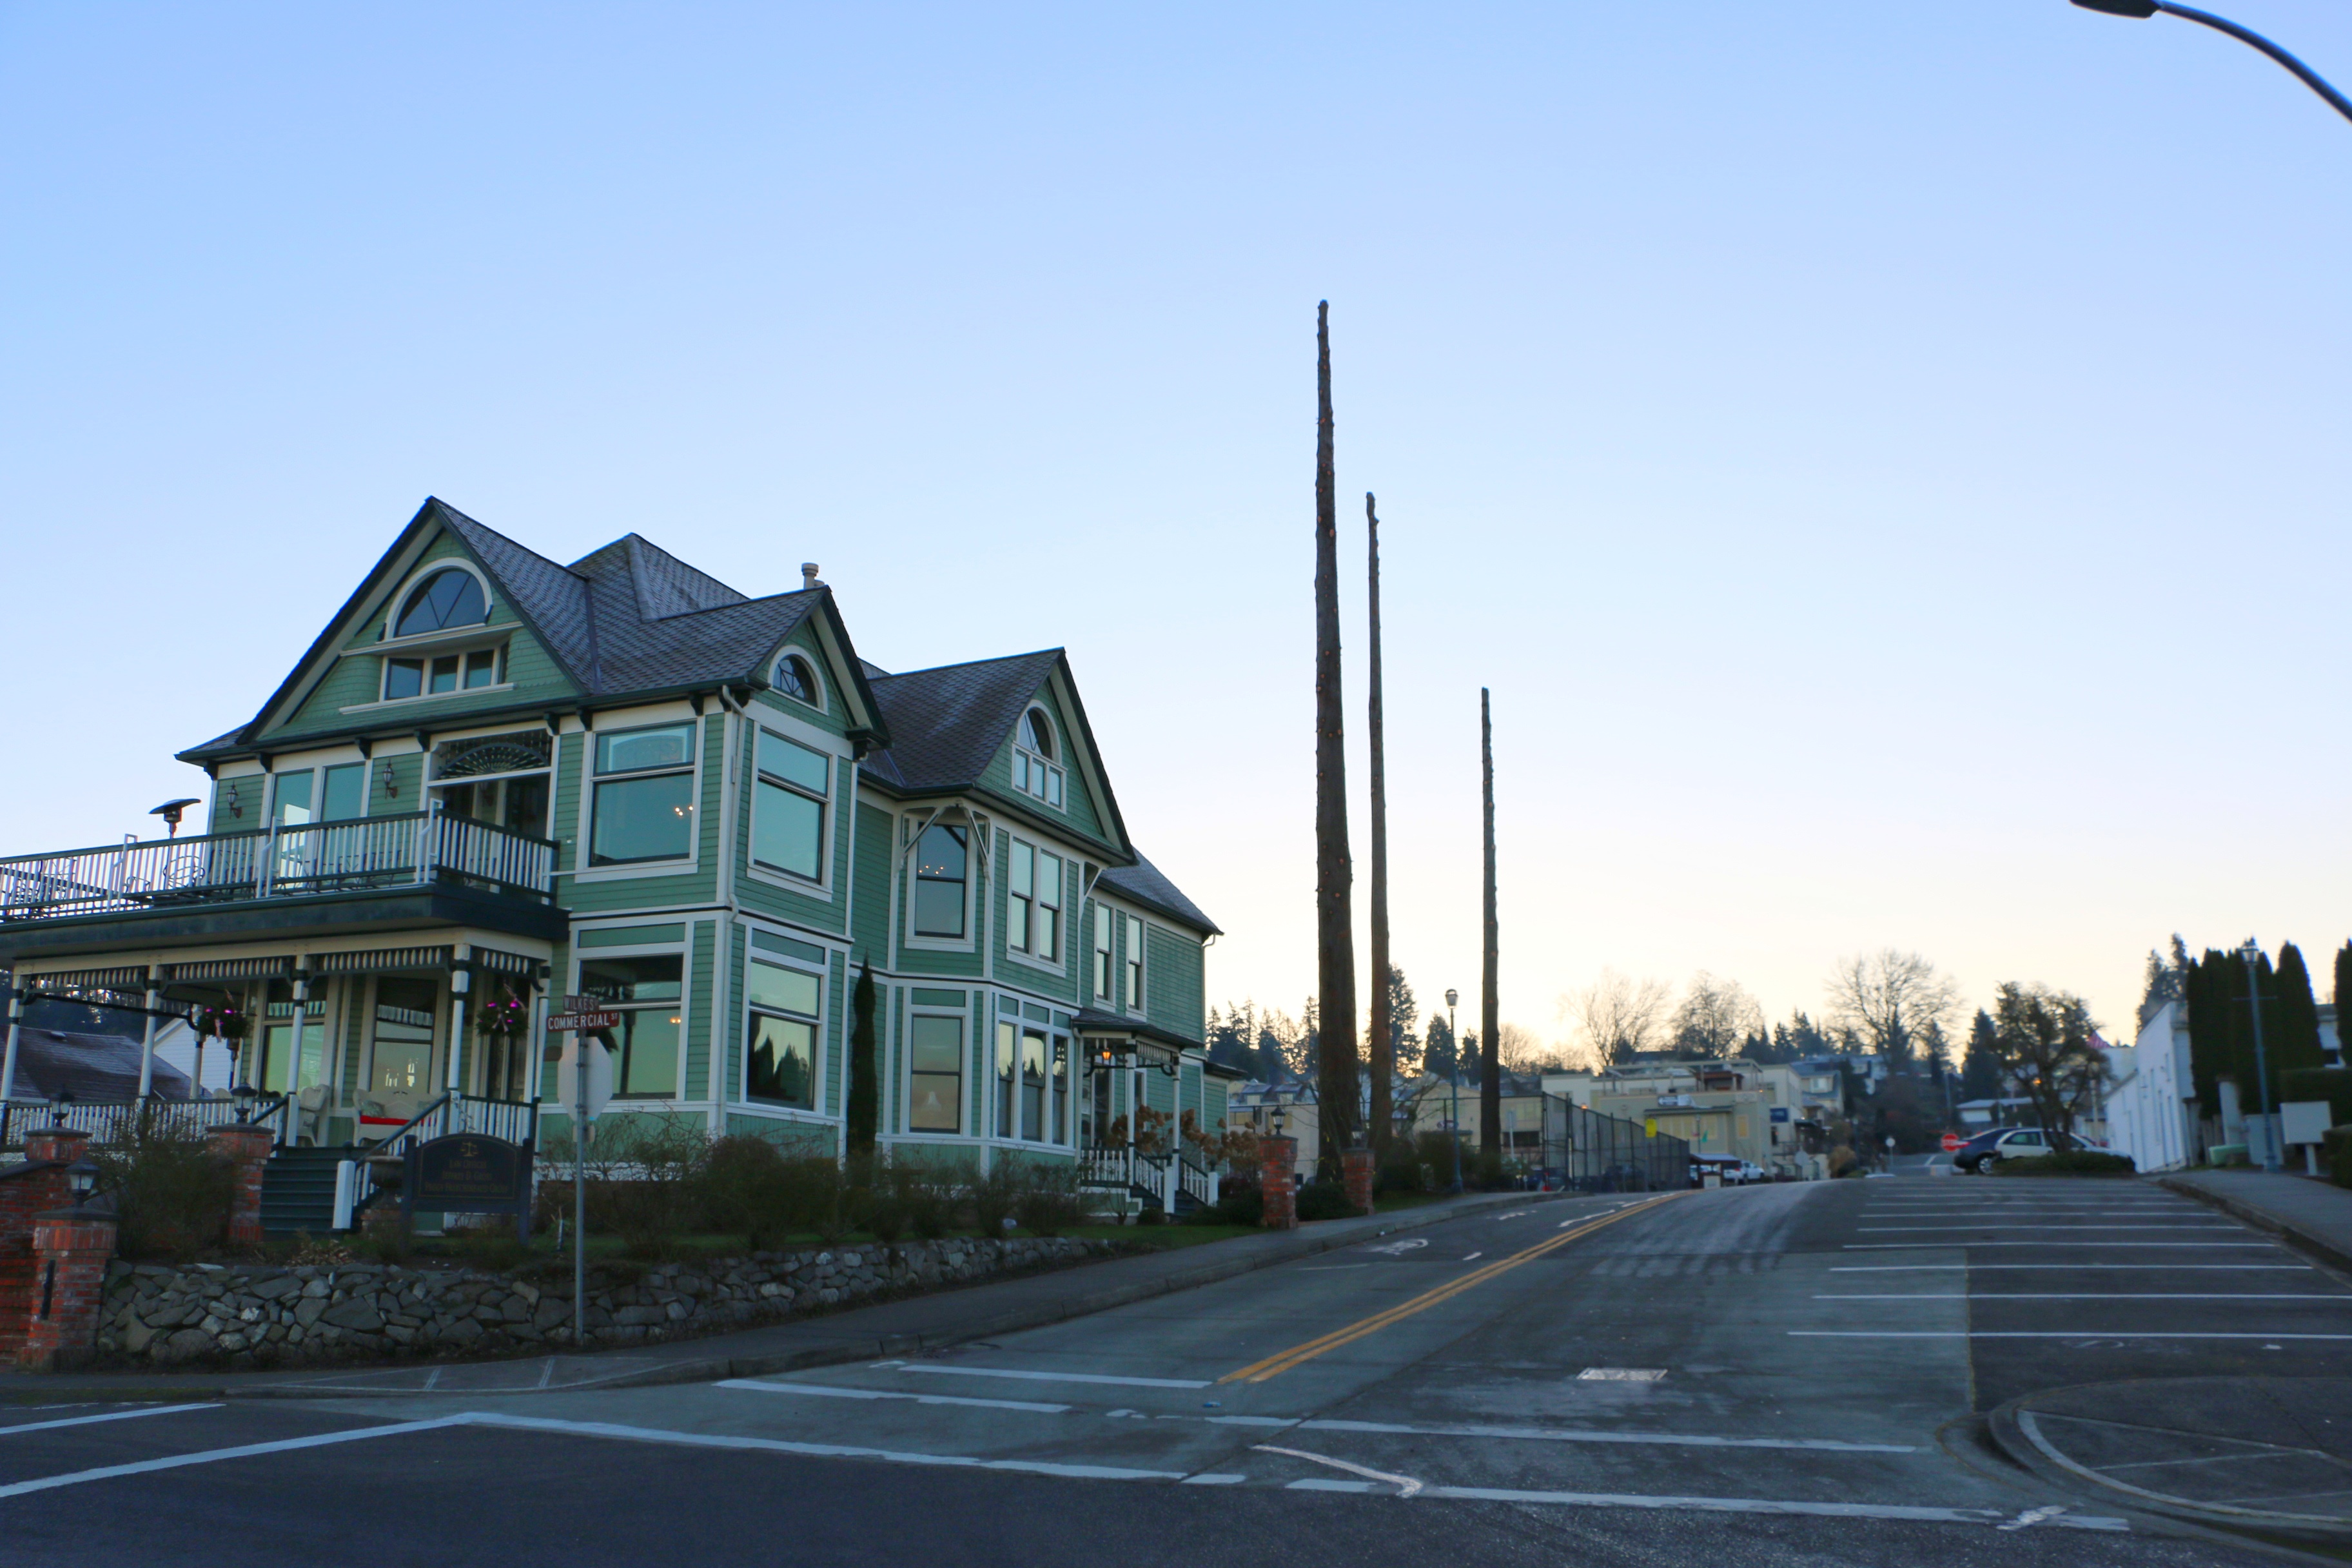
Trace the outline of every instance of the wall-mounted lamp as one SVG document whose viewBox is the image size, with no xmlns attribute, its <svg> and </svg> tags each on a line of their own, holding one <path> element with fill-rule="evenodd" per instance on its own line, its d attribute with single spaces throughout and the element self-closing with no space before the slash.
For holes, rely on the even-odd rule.
<svg viewBox="0 0 2352 1568">
<path fill-rule="evenodd" d="M 390 759 L 386 759 L 378 764 L 378 780 L 383 794 L 389 797 L 396 797 L 399 793 L 396 779 Z"/>
<path fill-rule="evenodd" d="M 226 803 L 230 814 L 233 818 L 242 818 L 242 805 L 239 782 L 233 780 L 229 784 Z"/>
</svg>

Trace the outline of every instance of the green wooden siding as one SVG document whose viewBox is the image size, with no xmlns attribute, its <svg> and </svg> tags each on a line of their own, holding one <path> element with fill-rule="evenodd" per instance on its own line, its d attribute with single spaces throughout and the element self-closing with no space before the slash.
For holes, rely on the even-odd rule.
<svg viewBox="0 0 2352 1568">
<path fill-rule="evenodd" d="M 1045 708 L 1053 718 L 1065 755 L 1055 759 L 1066 771 L 1066 811 L 1058 812 L 1044 802 L 1013 789 L 1012 761 L 1015 738 L 1009 733 L 979 780 L 981 785 L 1007 798 L 1032 800 L 1034 810 L 1045 820 L 1066 820 L 1074 831 L 1105 842 L 1112 841 L 1100 810 L 1086 784 L 1075 752 L 1085 743 L 1053 694 L 1050 681 L 1034 695 L 1033 700 Z M 1099 768 L 1099 759 L 1092 759 Z"/>
<path fill-rule="evenodd" d="M 1145 971 L 1146 1015 L 1150 1022 L 1196 1041 L 1205 1038 L 1202 950 L 1199 942 L 1158 927 L 1147 925 L 1147 947 Z"/>
<path fill-rule="evenodd" d="M 574 699 L 578 691 L 534 635 L 523 626 L 503 594 L 494 590 L 488 626 L 508 630 L 508 689 L 451 693 L 362 715 L 345 715 L 342 709 L 376 701 L 381 692 L 382 660 L 372 656 L 341 658 L 321 678 L 294 714 L 267 732 L 271 741 L 343 731 L 398 715 L 404 722 L 412 713 L 419 723 L 446 722 L 453 717 L 520 704 Z M 380 597 L 343 648 L 349 650 L 374 647 L 389 608 L 388 599 Z M 473 561 L 469 552 L 445 530 L 421 552 L 416 570 L 444 558 Z M 386 584 L 386 595 L 401 584 Z"/>
<path fill-rule="evenodd" d="M 715 1011 L 716 937 L 714 921 L 694 921 L 688 983 L 690 1000 L 687 1017 L 685 1098 L 692 1101 L 711 1098 L 710 1068 L 713 1016 Z"/>
<path fill-rule="evenodd" d="M 891 813 L 866 804 L 856 806 L 855 865 L 852 872 L 853 942 L 863 956 L 887 968 L 896 962 L 889 931 L 891 870 L 894 850 L 894 818 Z"/>
<path fill-rule="evenodd" d="M 697 862 L 693 868 L 670 874 L 637 875 L 599 879 L 572 875 L 560 885 L 557 900 L 578 916 L 596 916 L 644 909 L 708 904 L 716 901 L 719 807 L 723 795 L 724 729 L 714 712 L 700 721 L 702 772 L 698 796 Z M 567 764 L 573 784 L 569 790 L 559 781 L 560 837 L 573 840 L 588 830 L 578 814 L 580 796 L 576 772 Z M 635 727 L 634 722 L 615 719 L 609 728 Z M 569 765 L 572 750 L 567 746 L 566 760 Z"/>
</svg>

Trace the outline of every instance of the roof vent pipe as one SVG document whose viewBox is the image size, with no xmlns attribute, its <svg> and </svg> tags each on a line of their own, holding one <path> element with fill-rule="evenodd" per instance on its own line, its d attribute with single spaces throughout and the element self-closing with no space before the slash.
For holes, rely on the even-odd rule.
<svg viewBox="0 0 2352 1568">
<path fill-rule="evenodd" d="M 803 591 L 813 590 L 824 585 L 818 577 L 819 566 L 814 563 L 803 563 L 801 567 L 803 576 Z"/>
</svg>

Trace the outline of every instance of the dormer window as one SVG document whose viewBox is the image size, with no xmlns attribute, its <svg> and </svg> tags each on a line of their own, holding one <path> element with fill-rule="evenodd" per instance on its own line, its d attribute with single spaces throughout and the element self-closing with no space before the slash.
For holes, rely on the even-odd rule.
<svg viewBox="0 0 2352 1568">
<path fill-rule="evenodd" d="M 503 684 L 507 678 L 503 670 L 505 646 L 431 658 L 385 659 L 383 699 L 388 701 L 430 695 L 441 695 Z"/>
<path fill-rule="evenodd" d="M 781 694 L 813 706 L 822 707 L 822 700 L 815 676 L 808 662 L 798 655 L 787 654 L 777 660 L 773 674 L 773 689 Z"/>
<path fill-rule="evenodd" d="M 488 608 L 480 581 L 463 568 L 450 567 L 430 574 L 412 590 L 394 621 L 393 636 L 404 637 L 480 624 L 488 618 Z"/>
<path fill-rule="evenodd" d="M 1065 804 L 1065 777 L 1063 768 L 1055 763 L 1055 736 L 1050 718 L 1042 708 L 1033 707 L 1024 713 L 1016 732 L 1016 743 L 1012 768 L 1013 788 L 1060 809 Z"/>
</svg>

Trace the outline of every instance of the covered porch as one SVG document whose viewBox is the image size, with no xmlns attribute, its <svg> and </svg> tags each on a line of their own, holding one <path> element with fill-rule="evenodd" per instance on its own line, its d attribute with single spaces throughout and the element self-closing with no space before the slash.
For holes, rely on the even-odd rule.
<svg viewBox="0 0 2352 1568">
<path fill-rule="evenodd" d="M 1090 1008 L 1082 1010 L 1072 1020 L 1086 1073 L 1078 1151 L 1081 1185 L 1094 1191 L 1123 1193 L 1173 1217 L 1220 1201 L 1220 1161 L 1207 1156 L 1190 1132 L 1208 1133 L 1223 1120 L 1223 1093 L 1214 1094 L 1200 1043 L 1139 1019 Z"/>
</svg>

